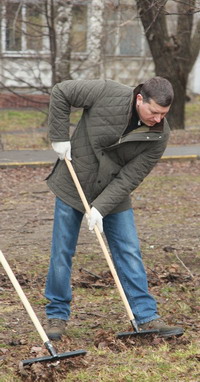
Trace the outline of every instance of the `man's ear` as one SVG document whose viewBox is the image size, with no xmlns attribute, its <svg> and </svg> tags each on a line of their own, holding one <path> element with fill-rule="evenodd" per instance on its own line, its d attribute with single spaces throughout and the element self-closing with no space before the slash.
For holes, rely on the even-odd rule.
<svg viewBox="0 0 200 382">
<path fill-rule="evenodd" d="M 143 104 L 143 96 L 139 93 L 138 95 L 137 93 L 136 100 L 136 105 L 139 106 L 142 102 Z"/>
</svg>

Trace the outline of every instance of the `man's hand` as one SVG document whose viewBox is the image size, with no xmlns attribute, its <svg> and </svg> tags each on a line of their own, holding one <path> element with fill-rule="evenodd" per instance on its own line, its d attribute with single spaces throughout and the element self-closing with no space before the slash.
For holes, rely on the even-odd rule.
<svg viewBox="0 0 200 382">
<path fill-rule="evenodd" d="M 71 161 L 72 160 L 71 155 L 71 145 L 70 141 L 67 141 L 63 142 L 52 142 L 52 147 L 53 149 L 57 154 L 60 160 L 64 160 L 66 156 L 66 158 Z"/>
<path fill-rule="evenodd" d="M 95 207 L 92 207 L 89 216 L 87 213 L 86 216 L 87 219 L 89 230 L 93 230 L 96 224 L 99 229 L 100 233 L 104 232 L 103 231 L 103 218 L 101 214 L 99 212 Z"/>
</svg>

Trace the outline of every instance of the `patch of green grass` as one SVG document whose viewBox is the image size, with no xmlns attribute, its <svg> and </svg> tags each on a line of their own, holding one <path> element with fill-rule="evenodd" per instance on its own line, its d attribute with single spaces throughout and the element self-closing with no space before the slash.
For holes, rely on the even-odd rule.
<svg viewBox="0 0 200 382">
<path fill-rule="evenodd" d="M 32 132 L 27 135 L 25 133 L 21 133 L 16 135 L 12 135 L 11 133 L 7 133 L 2 136 L 2 142 L 5 150 L 9 150 L 28 149 L 44 149 L 50 147 L 50 143 L 48 142 L 46 133 L 38 133 L 34 131 L 35 132 Z"/>
<path fill-rule="evenodd" d="M 29 298 L 29 300 L 30 302 L 36 304 L 34 305 L 39 305 L 44 306 L 48 303 L 47 302 L 46 298 L 38 298 L 37 296 L 35 297 Z"/>
<path fill-rule="evenodd" d="M 84 321 L 84 325 L 78 326 L 72 326 L 67 329 L 67 333 L 70 337 L 78 339 L 80 338 L 81 339 L 91 335 L 91 330 L 88 326 L 86 321 Z"/>
<path fill-rule="evenodd" d="M 200 125 L 199 118 L 200 99 L 200 96 L 196 96 L 192 102 L 187 102 L 185 105 L 185 123 L 186 127 L 196 127 Z"/>
<path fill-rule="evenodd" d="M 0 346 L 0 348 L 7 348 L 7 344 L 1 343 Z M 2 332 L 2 329 L 1 330 Z"/>
<path fill-rule="evenodd" d="M 34 110 L 2 110 L 0 113 L 0 124 L 1 142 L 3 146 L 4 150 L 11 150 L 28 149 L 32 150 L 37 149 L 45 149 L 50 148 L 50 143 L 48 139 L 47 132 L 47 115 L 42 112 Z M 81 116 L 82 110 L 74 109 L 71 114 L 71 123 L 76 125 Z M 37 129 L 41 127 L 46 127 L 42 131 Z"/>
<path fill-rule="evenodd" d="M 90 362 L 88 369 L 74 370 L 69 372 L 66 377 L 62 382 L 66 381 L 71 382 L 83 381 L 84 382 L 108 382 L 112 381 L 119 382 L 161 382 L 165 381 L 176 382 L 186 382 L 195 381 L 195 375 L 198 379 L 198 361 L 194 359 L 198 350 L 196 346 L 190 345 L 174 351 L 170 344 L 165 343 L 159 347 L 145 346 L 142 348 L 133 347 L 117 354 L 108 349 L 100 350 L 94 348 L 92 352 L 94 358 Z M 96 359 L 97 362 L 97 368 L 93 367 Z M 190 364 L 186 360 L 191 359 Z M 193 371 L 191 376 L 191 366 Z M 85 359 L 87 363 L 87 355 Z"/>
<path fill-rule="evenodd" d="M 47 116 L 48 114 L 35 110 L 29 110 L 23 109 L 25 110 L 1 110 L 0 113 L 0 132 L 19 131 L 26 131 L 27 129 L 38 128 L 42 126 L 47 123 Z M 82 112 L 82 110 L 76 109 L 72 111 L 71 116 L 71 121 L 73 124 L 77 124 L 81 116 Z"/>
<path fill-rule="evenodd" d="M 43 113 L 39 111 L 33 110 L 3 110 L 1 111 L 0 112 L 0 131 L 3 132 L 15 131 L 24 130 L 32 128 L 37 128 L 41 126 L 45 122 L 46 118 L 46 114 Z"/>
<path fill-rule="evenodd" d="M 6 375 L 1 375 L 1 369 L 0 372 L 0 382 L 21 382 L 22 380 L 21 378 L 16 376 L 15 374 L 13 377 L 13 371 L 12 369 L 9 369 L 6 371 Z M 3 372 L 4 374 L 4 371 Z"/>
<path fill-rule="evenodd" d="M 70 119 L 71 123 L 76 125 L 80 119 L 82 114 L 82 109 L 76 109 L 72 110 L 72 112 L 70 116 Z"/>
</svg>

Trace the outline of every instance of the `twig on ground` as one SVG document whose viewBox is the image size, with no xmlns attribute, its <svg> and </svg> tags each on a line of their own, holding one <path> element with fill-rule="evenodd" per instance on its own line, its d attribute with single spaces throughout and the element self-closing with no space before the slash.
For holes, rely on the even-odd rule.
<svg viewBox="0 0 200 382">
<path fill-rule="evenodd" d="M 79 270 L 80 272 L 84 272 L 88 274 L 97 279 L 102 279 L 102 277 L 97 275 L 92 272 L 87 270 L 88 269 L 80 268 Z"/>
<path fill-rule="evenodd" d="M 89 315 L 98 317 L 103 318 L 105 318 L 105 315 L 103 315 L 96 313 L 83 311 L 79 311 L 78 314 L 82 314 L 86 315 L 90 316 Z"/>
<path fill-rule="evenodd" d="M 194 278 L 194 276 L 189 269 L 180 258 L 176 252 L 175 254 L 176 258 L 179 260 L 182 265 L 187 271 L 190 275 L 193 280 Z"/>
</svg>

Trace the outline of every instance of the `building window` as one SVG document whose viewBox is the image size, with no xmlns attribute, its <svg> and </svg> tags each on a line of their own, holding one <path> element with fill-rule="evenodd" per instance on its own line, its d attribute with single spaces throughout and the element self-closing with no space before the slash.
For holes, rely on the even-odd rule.
<svg viewBox="0 0 200 382">
<path fill-rule="evenodd" d="M 22 52 L 33 53 L 40 52 L 46 50 L 48 45 L 47 35 L 47 27 L 45 24 L 44 12 L 43 6 L 39 3 L 36 4 L 32 1 L 23 2 L 14 0 L 16 1 L 8 1 L 4 3 L 1 8 L 1 51 L 4 53 L 18 53 Z"/>
<path fill-rule="evenodd" d="M 87 12 L 88 8 L 87 5 L 74 5 L 72 9 L 72 26 L 71 41 L 72 51 L 75 52 L 85 52 L 87 48 L 86 49 L 87 43 Z"/>
<path fill-rule="evenodd" d="M 5 45 L 6 51 L 20 51 L 22 48 L 22 8 L 20 4 L 14 3 L 7 3 L 5 6 L 5 16 L 6 32 L 5 30 L 6 38 L 6 43 Z"/>
<path fill-rule="evenodd" d="M 33 4 L 27 4 L 26 7 L 26 16 L 25 20 L 26 29 L 26 33 L 27 49 L 39 51 L 41 51 L 43 47 L 43 37 L 45 32 L 45 28 L 43 15 L 41 12 L 41 6 L 37 6 Z"/>
<path fill-rule="evenodd" d="M 136 16 L 136 12 L 134 6 L 122 6 L 116 9 L 108 7 L 106 11 L 105 24 L 105 54 L 108 55 L 129 56 L 140 57 L 146 55 L 150 55 L 144 34 L 142 28 L 140 20 Z"/>
</svg>

